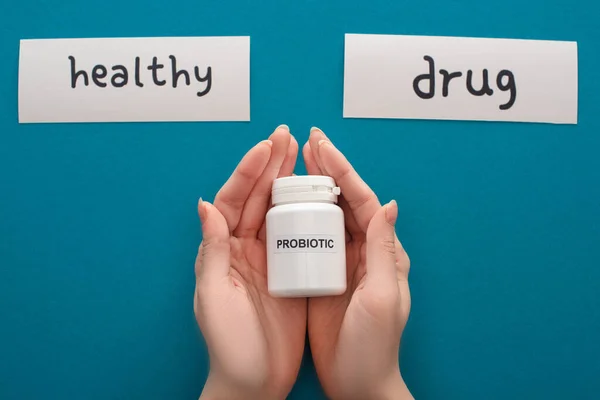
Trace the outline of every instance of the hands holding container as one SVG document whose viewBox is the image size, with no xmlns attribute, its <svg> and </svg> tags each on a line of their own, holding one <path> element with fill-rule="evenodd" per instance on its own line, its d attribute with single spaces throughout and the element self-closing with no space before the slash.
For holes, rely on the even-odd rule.
<svg viewBox="0 0 600 400">
<path fill-rule="evenodd" d="M 412 399 L 399 370 L 398 357 L 401 335 L 409 315 L 410 297 L 408 282 L 409 260 L 395 234 L 394 227 L 398 213 L 396 201 L 381 206 L 376 196 L 343 155 L 319 129 L 313 128 L 302 152 L 309 176 L 292 177 L 299 146 L 286 125 L 282 125 L 265 141 L 259 143 L 244 156 L 229 179 L 217 194 L 213 204 L 200 200 L 198 207 L 203 236 L 196 263 L 196 288 L 194 298 L 194 310 L 209 351 L 210 371 L 201 399 L 285 399 L 297 378 L 303 354 L 307 329 L 313 357 L 319 379 L 327 395 L 334 399 Z"/>
</svg>

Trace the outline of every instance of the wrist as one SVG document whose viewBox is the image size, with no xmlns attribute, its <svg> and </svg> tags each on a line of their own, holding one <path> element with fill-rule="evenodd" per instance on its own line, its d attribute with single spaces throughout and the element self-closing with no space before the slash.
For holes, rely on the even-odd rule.
<svg viewBox="0 0 600 400">
<path fill-rule="evenodd" d="M 379 374 L 376 379 L 374 376 L 363 376 L 364 380 L 356 379 L 350 385 L 347 381 L 339 387 L 337 391 L 328 393 L 331 398 L 337 400 L 362 400 L 366 399 L 373 400 L 414 400 L 403 379 L 397 367 L 388 374 Z"/>
<path fill-rule="evenodd" d="M 381 388 L 382 390 L 380 394 L 377 398 L 384 400 L 414 400 L 414 398 L 408 389 L 401 375 L 399 369 L 392 374 Z"/>
<path fill-rule="evenodd" d="M 201 394 L 200 400 L 264 400 L 279 400 L 279 398 L 271 394 L 269 394 L 267 390 L 254 387 L 243 387 L 232 382 L 228 382 L 215 376 L 210 372 Z"/>
<path fill-rule="evenodd" d="M 233 400 L 242 399 L 243 395 L 236 390 L 233 385 L 228 385 L 216 378 L 211 374 L 209 374 L 202 391 L 200 398 L 200 400 L 222 400 L 229 399 Z"/>
</svg>

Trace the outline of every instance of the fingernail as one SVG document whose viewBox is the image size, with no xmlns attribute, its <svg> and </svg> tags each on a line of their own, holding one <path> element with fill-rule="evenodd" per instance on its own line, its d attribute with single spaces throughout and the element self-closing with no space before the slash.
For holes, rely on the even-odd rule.
<svg viewBox="0 0 600 400">
<path fill-rule="evenodd" d="M 264 140 L 259 143 L 260 144 L 264 144 L 262 143 L 269 145 L 267 146 L 272 147 L 273 143 L 272 141 L 267 139 L 268 140 Z"/>
<path fill-rule="evenodd" d="M 206 220 L 207 212 L 205 203 L 201 197 L 200 196 L 198 203 L 198 211 L 200 220 L 202 224 L 204 224 Z"/>
<path fill-rule="evenodd" d="M 316 127 L 312 127 L 310 130 L 310 134 L 315 133 L 323 137 L 324 138 L 326 138 L 326 136 L 322 130 L 320 128 Z"/>
<path fill-rule="evenodd" d="M 396 220 L 397 220 L 398 212 L 397 202 L 395 200 L 391 200 L 385 207 L 386 207 L 385 212 L 385 216 L 386 220 L 390 225 L 395 226 Z"/>
<path fill-rule="evenodd" d="M 324 139 L 329 140 L 328 138 L 320 128 L 316 127 L 312 127 L 310 131 L 311 136 L 313 133 Z"/>
<path fill-rule="evenodd" d="M 278 126 L 277 129 L 284 129 L 288 131 L 289 133 L 289 128 L 286 124 L 282 124 Z"/>
</svg>

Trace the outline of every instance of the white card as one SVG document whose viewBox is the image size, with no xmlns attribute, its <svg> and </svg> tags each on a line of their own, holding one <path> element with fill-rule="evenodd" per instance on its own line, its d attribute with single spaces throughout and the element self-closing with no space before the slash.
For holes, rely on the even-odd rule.
<svg viewBox="0 0 600 400">
<path fill-rule="evenodd" d="M 344 99 L 344 118 L 394 118 L 539 122 L 577 124 L 577 42 L 475 38 L 346 34 L 345 40 Z"/>
<path fill-rule="evenodd" d="M 250 39 L 245 37 L 187 37 L 141 38 L 55 39 L 21 40 L 19 71 L 19 123 L 67 122 L 156 121 L 248 121 L 250 117 L 249 71 Z"/>
</svg>

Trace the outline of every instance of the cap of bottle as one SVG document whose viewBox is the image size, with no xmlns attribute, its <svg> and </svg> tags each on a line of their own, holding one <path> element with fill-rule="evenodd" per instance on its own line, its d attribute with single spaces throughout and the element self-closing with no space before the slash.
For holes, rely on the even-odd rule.
<svg viewBox="0 0 600 400">
<path fill-rule="evenodd" d="M 273 205 L 288 203 L 307 202 L 326 202 L 337 203 L 338 197 L 341 193 L 340 188 L 336 186 L 334 179 L 328 176 L 312 175 L 306 175 L 302 176 L 293 176 L 278 178 L 273 182 L 272 191 L 272 201 Z"/>
</svg>

